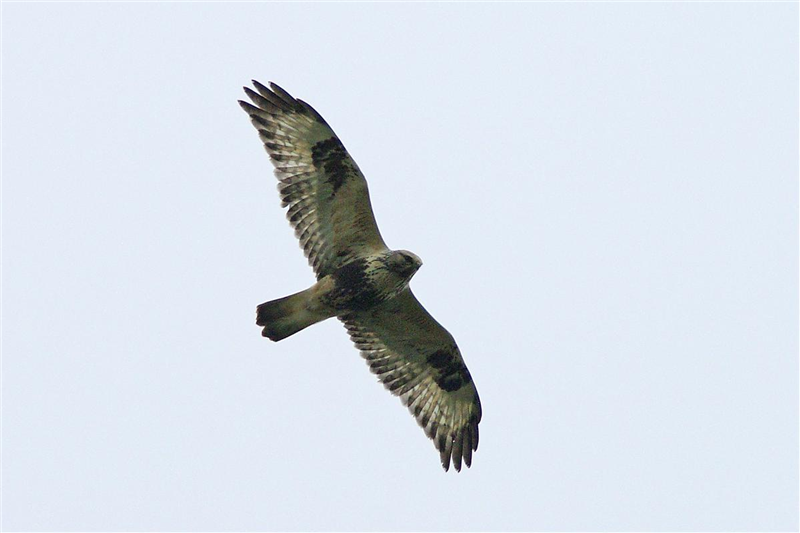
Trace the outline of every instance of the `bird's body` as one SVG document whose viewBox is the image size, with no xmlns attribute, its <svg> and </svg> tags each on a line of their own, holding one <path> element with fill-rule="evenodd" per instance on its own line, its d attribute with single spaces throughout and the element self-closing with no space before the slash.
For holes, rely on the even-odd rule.
<svg viewBox="0 0 800 533">
<path fill-rule="evenodd" d="M 304 291 L 259 305 L 257 309 L 257 323 L 266 337 L 277 342 L 317 322 L 333 317 L 342 321 L 356 346 L 387 389 L 401 398 L 439 450 L 443 468 L 448 471 L 451 460 L 458 471 L 463 461 L 468 466 L 477 447 L 481 409 L 479 397 L 453 337 L 424 309 L 411 292 L 409 282 L 423 262 L 409 251 L 388 249 L 380 235 L 370 203 L 366 180 L 342 144 L 321 116 L 306 103 L 295 99 L 274 83 L 268 88 L 254 81 L 257 92 L 244 88 L 255 105 L 239 102 L 256 128 L 274 164 L 283 205 L 288 208 L 287 216 L 317 276 L 317 282 Z"/>
<path fill-rule="evenodd" d="M 341 318 L 355 311 L 367 311 L 384 301 L 395 296 L 408 287 L 408 283 L 421 264 L 418 256 L 406 251 L 389 251 L 353 259 L 321 279 L 310 288 L 294 295 L 262 304 L 257 307 L 257 325 L 263 326 L 263 335 L 274 341 L 281 340 L 317 322 L 336 316 Z"/>
</svg>

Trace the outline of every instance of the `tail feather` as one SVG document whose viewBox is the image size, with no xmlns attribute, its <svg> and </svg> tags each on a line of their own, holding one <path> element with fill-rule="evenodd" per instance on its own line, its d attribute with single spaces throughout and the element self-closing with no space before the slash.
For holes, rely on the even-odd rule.
<svg viewBox="0 0 800 533">
<path fill-rule="evenodd" d="M 257 306 L 256 324 L 263 327 L 262 335 L 274 341 L 279 341 L 290 336 L 327 317 L 312 312 L 308 309 L 310 294 L 308 290 L 275 300 L 263 303 Z"/>
</svg>

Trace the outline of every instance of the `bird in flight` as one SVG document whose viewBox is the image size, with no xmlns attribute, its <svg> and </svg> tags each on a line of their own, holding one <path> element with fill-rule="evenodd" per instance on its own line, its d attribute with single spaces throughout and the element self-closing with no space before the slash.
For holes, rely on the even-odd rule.
<svg viewBox="0 0 800 533">
<path fill-rule="evenodd" d="M 372 209 L 365 177 L 329 125 L 310 105 L 293 97 L 273 82 L 267 87 L 253 80 L 255 91 L 245 86 L 244 90 L 252 103 L 239 101 L 258 133 L 274 166 L 283 207 L 288 207 L 287 217 L 317 278 L 317 282 L 304 291 L 258 305 L 256 324 L 263 328 L 262 335 L 274 341 L 282 340 L 317 322 L 333 317 L 342 321 L 351 339 L 373 372 L 390 392 L 401 399 L 439 451 L 442 466 L 446 472 L 452 463 L 459 472 L 463 463 L 469 467 L 478 444 L 478 427 L 482 412 L 477 390 L 452 335 L 427 312 L 411 291 L 408 284 L 423 262 L 410 251 L 389 249 L 380 235 Z"/>
</svg>

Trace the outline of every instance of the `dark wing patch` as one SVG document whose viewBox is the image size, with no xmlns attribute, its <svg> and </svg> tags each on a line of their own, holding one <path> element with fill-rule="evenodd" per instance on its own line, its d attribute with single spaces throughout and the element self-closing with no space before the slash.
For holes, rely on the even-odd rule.
<svg viewBox="0 0 800 533">
<path fill-rule="evenodd" d="M 327 177 L 327 182 L 332 186 L 332 194 L 335 195 L 339 189 L 349 177 L 355 174 L 355 169 L 348 163 L 351 161 L 344 147 L 338 138 L 334 137 L 317 143 L 312 147 L 312 158 L 315 168 L 324 171 Z"/>
<path fill-rule="evenodd" d="M 436 382 L 442 389 L 448 392 L 453 392 L 472 382 L 471 376 L 460 355 L 457 350 L 447 349 L 441 349 L 427 356 L 426 362 L 437 371 Z"/>
<path fill-rule="evenodd" d="M 365 178 L 338 138 L 322 117 L 308 104 L 295 98 L 274 83 L 269 88 L 253 80 L 255 91 L 245 87 L 245 92 L 253 103 L 238 102 L 250 117 L 274 165 L 283 206 L 288 207 L 287 216 L 318 279 L 331 273 L 354 258 L 387 250 L 379 232 L 372 210 Z"/>
<path fill-rule="evenodd" d="M 399 396 L 439 451 L 443 469 L 448 470 L 451 462 L 459 472 L 463 463 L 471 466 L 472 454 L 478 447 L 478 427 L 482 414 L 479 396 L 453 338 L 419 303 L 410 290 L 406 290 L 396 297 L 385 301 L 367 311 L 349 313 L 341 317 L 354 343 L 368 363 L 371 370 L 392 394 Z"/>
</svg>

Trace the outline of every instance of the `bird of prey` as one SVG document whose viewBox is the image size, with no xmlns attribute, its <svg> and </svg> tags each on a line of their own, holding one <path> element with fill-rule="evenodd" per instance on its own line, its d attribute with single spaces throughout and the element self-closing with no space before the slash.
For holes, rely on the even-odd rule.
<svg viewBox="0 0 800 533">
<path fill-rule="evenodd" d="M 257 306 L 257 325 L 263 327 L 262 335 L 274 341 L 282 340 L 315 323 L 334 316 L 342 321 L 356 347 L 386 388 L 401 399 L 439 451 L 442 466 L 446 472 L 452 462 L 455 470 L 460 471 L 463 463 L 470 467 L 473 453 L 478 448 L 478 426 L 482 413 L 478 393 L 452 335 L 425 310 L 409 288 L 409 281 L 422 264 L 421 259 L 410 251 L 389 249 L 382 239 L 372 210 L 365 178 L 330 126 L 310 105 L 293 97 L 274 83 L 267 87 L 253 80 L 255 91 L 245 86 L 244 90 L 252 103 L 238 101 L 258 132 L 274 166 L 283 207 L 288 207 L 287 216 L 318 281 L 307 290 Z"/>
</svg>

